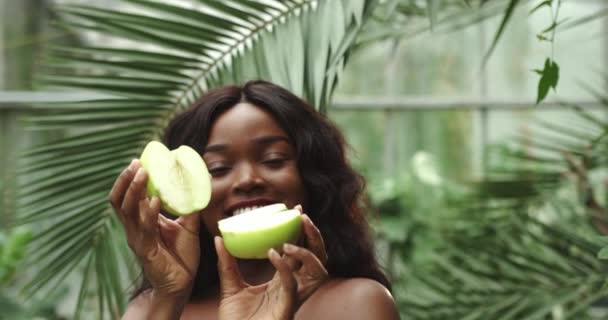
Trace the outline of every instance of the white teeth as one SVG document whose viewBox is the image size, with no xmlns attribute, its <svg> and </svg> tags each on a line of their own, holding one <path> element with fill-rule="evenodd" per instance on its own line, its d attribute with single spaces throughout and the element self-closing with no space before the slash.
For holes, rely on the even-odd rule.
<svg viewBox="0 0 608 320">
<path fill-rule="evenodd" d="M 252 207 L 247 207 L 241 208 L 234 210 L 233 214 L 231 215 L 235 216 L 261 207 L 262 206 L 250 206 Z"/>
</svg>

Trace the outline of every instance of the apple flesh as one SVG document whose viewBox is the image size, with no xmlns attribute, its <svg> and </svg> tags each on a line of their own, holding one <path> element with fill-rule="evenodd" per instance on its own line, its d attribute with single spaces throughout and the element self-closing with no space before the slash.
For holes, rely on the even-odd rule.
<svg viewBox="0 0 608 320">
<path fill-rule="evenodd" d="M 256 209 L 234 216 L 218 221 L 218 227 L 223 238 L 224 244 L 227 250 L 232 256 L 243 259 L 262 259 L 267 258 L 268 250 L 272 248 L 280 252 L 283 244 L 296 242 L 301 233 L 301 214 L 299 210 L 293 209 L 288 210 L 284 204 L 275 204 Z"/>
<path fill-rule="evenodd" d="M 151 141 L 146 146 L 140 158 L 142 166 L 148 174 L 147 193 L 150 197 L 158 196 L 164 209 L 173 215 L 186 215 L 200 211 L 208 205 L 211 194 L 211 179 L 206 165 L 199 153 L 190 147 L 183 145 L 174 150 L 169 150 L 163 143 L 156 141 Z"/>
</svg>

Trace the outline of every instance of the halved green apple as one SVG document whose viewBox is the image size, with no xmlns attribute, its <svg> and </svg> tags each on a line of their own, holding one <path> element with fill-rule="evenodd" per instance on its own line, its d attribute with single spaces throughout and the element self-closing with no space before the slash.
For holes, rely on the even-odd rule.
<svg viewBox="0 0 608 320">
<path fill-rule="evenodd" d="M 206 165 L 199 153 L 190 147 L 183 145 L 171 151 L 163 144 L 157 141 L 151 141 L 146 146 L 140 158 L 141 163 L 148 175 L 147 192 L 149 196 L 158 196 L 164 209 L 175 215 L 186 215 L 200 211 L 208 205 L 211 194 L 211 179 Z"/>
<path fill-rule="evenodd" d="M 301 232 L 301 222 L 300 211 L 295 209 L 288 210 L 284 204 L 274 204 L 246 212 L 241 214 L 218 221 L 218 227 L 222 235 L 225 247 L 230 254 L 235 257 L 245 259 L 260 259 L 267 258 L 268 250 L 272 248 L 280 252 L 283 244 L 287 242 L 291 243 L 297 240 Z"/>
</svg>

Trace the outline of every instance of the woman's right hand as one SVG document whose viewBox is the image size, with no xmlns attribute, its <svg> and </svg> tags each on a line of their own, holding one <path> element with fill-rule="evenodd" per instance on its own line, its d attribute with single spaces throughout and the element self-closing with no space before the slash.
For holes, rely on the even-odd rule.
<svg viewBox="0 0 608 320">
<path fill-rule="evenodd" d="M 167 218 L 160 214 L 160 201 L 158 197 L 148 198 L 146 194 L 147 175 L 137 158 L 119 175 L 110 193 L 110 201 L 125 230 L 128 245 L 140 261 L 146 277 L 152 286 L 152 293 L 161 298 L 186 303 L 190 294 L 199 264 L 200 254 L 199 234 L 200 220 L 198 213 L 180 217 L 175 221 Z"/>
</svg>

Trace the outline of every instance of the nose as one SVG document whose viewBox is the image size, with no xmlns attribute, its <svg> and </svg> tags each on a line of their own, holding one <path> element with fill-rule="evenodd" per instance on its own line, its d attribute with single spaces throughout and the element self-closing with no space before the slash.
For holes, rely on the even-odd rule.
<svg viewBox="0 0 608 320">
<path fill-rule="evenodd" d="M 233 191 L 236 193 L 242 193 L 249 194 L 257 192 L 263 190 L 264 186 L 264 180 L 259 174 L 254 164 L 248 163 L 240 163 L 237 168 L 233 185 Z"/>
</svg>

